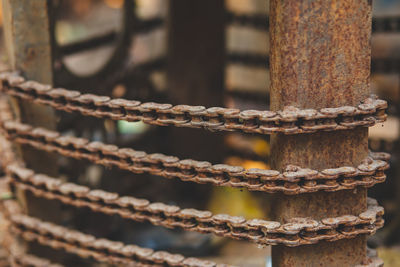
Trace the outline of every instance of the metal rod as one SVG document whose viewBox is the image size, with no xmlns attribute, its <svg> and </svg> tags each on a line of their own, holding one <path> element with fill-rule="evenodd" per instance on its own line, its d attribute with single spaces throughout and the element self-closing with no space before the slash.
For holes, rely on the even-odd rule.
<svg viewBox="0 0 400 267">
<path fill-rule="evenodd" d="M 289 105 L 301 108 L 312 108 L 335 107 L 343 105 L 356 105 L 369 94 L 371 49 L 370 43 L 371 31 L 371 0 L 315 0 L 309 1 L 287 0 L 271 0 L 270 15 L 271 55 L 270 59 L 271 91 L 271 109 L 277 110 Z M 289 164 L 312 168 L 334 168 L 340 165 L 356 166 L 368 154 L 368 130 L 360 128 L 355 130 L 286 136 L 277 133 L 271 137 L 272 152 L 271 167 L 282 171 Z M 274 219 L 288 222 L 291 218 L 311 216 L 317 218 L 343 215 L 344 213 L 355 214 L 366 209 L 366 189 L 333 193 L 314 193 L 297 196 L 278 195 L 273 206 Z M 292 248 L 277 246 L 272 249 L 273 266 L 350 266 L 362 263 L 366 257 L 366 237 L 359 237 L 354 239 L 330 243 Z"/>
<path fill-rule="evenodd" d="M 225 61 L 225 9 L 223 0 L 171 0 L 169 4 L 168 33 L 168 52 L 167 69 L 168 89 L 171 102 L 175 104 L 202 105 L 210 107 L 219 106 L 223 104 Z M 200 159 L 207 159 L 213 162 L 221 161 L 223 144 L 222 135 L 200 131 L 174 128 L 170 130 L 169 140 L 174 147 L 174 153 L 187 157 L 191 157 L 195 154 Z M 183 142 L 189 135 L 191 142 Z"/>
<path fill-rule="evenodd" d="M 49 84 L 53 83 L 51 40 L 50 36 L 47 0 L 30 1 L 30 0 L 15 1 L 9 0 L 3 0 L 3 8 L 5 35 L 9 59 L 9 63 L 13 69 L 21 71 L 23 76 L 26 78 Z M 23 100 L 12 99 L 13 108 L 21 121 L 37 126 L 44 127 L 48 129 L 56 129 L 56 118 L 54 110 L 46 106 L 36 104 Z M 37 171 L 53 175 L 57 174 L 55 161 L 55 157 L 28 147 L 23 147 L 21 154 L 26 164 Z M 36 201 L 25 201 L 28 211 L 38 215 L 48 216 L 52 214 L 35 205 Z"/>
<path fill-rule="evenodd" d="M 22 0 L 18 1 L 10 0 L 3 0 L 4 31 L 9 62 L 10 67 L 15 70 L 19 70 L 26 79 L 30 79 L 49 84 L 53 84 L 53 66 L 52 51 L 50 33 L 50 24 L 48 8 L 48 0 Z M 27 101 L 10 98 L 13 109 L 19 120 L 37 126 L 43 127 L 49 129 L 56 129 L 56 116 L 54 110 L 47 106 L 40 105 Z M 30 193 L 22 190 L 17 190 L 17 196 L 18 200 L 23 206 L 28 215 L 40 217 L 46 220 L 57 222 L 62 218 L 59 216 L 60 204 L 55 202 L 51 202 L 37 198 Z M 17 146 L 26 165 L 35 170 L 51 175 L 57 175 L 57 171 L 56 156 L 45 152 L 34 149 L 28 146 Z M 51 258 L 54 257 L 54 253 L 45 252 L 34 246 L 28 247 Z"/>
</svg>

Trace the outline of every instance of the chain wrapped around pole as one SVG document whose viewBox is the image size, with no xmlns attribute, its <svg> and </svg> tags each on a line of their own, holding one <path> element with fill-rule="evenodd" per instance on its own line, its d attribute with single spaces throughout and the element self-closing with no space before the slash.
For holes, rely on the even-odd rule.
<svg viewBox="0 0 400 267">
<path fill-rule="evenodd" d="M 148 154 L 142 151 L 138 151 L 128 148 L 119 148 L 113 145 L 109 145 L 99 142 L 90 142 L 86 139 L 67 136 L 62 136 L 57 132 L 46 130 L 42 128 L 34 128 L 28 125 L 12 121 L 1 123 L 2 128 L 9 139 L 21 144 L 26 144 L 41 150 L 58 153 L 64 156 L 80 159 L 85 159 L 98 164 L 116 167 L 136 173 L 148 173 L 167 178 L 177 178 L 181 180 L 199 183 L 207 183 L 219 186 L 242 187 L 255 191 L 260 191 L 272 193 L 281 192 L 288 194 L 296 194 L 320 191 L 326 191 L 330 192 L 356 188 L 357 186 L 370 187 L 385 180 L 386 176 L 384 172 L 389 166 L 388 161 L 389 155 L 385 153 L 370 153 L 370 157 L 364 160 L 361 165 L 354 167 L 345 166 L 338 168 L 326 169 L 320 171 L 289 165 L 283 173 L 274 170 L 254 169 L 245 169 L 241 167 L 222 164 L 213 165 L 205 161 L 197 161 L 189 159 L 181 160 L 176 157 L 159 154 Z"/>
<path fill-rule="evenodd" d="M 193 209 L 182 209 L 177 206 L 160 203 L 152 203 L 147 200 L 127 196 L 122 197 L 117 194 L 100 190 L 92 190 L 86 186 L 82 186 L 71 183 L 64 183 L 57 179 L 35 173 L 31 170 L 14 165 L 8 168 L 8 173 L 12 184 L 17 188 L 30 191 L 37 196 L 49 199 L 56 199 L 66 204 L 78 207 L 85 207 L 97 212 L 113 215 L 118 215 L 129 220 L 140 221 L 147 221 L 153 224 L 169 228 L 176 228 L 203 233 L 209 233 L 230 238 L 249 241 L 264 245 L 270 245 L 283 244 L 287 246 L 296 246 L 316 243 L 323 240 L 332 241 L 354 237 L 361 234 L 373 234 L 379 228 L 383 226 L 383 208 L 378 206 L 376 200 L 370 199 L 367 211 L 355 216 L 342 216 L 335 218 L 326 218 L 319 221 L 307 218 L 293 218 L 289 223 L 282 223 L 275 221 L 268 221 L 257 219 L 247 220 L 242 217 L 220 214 L 214 215 L 208 211 L 201 211 Z"/>
<path fill-rule="evenodd" d="M 1 90 L 10 95 L 38 103 L 48 105 L 58 110 L 69 112 L 77 111 L 86 116 L 91 116 L 116 120 L 139 121 L 149 124 L 161 126 L 172 125 L 178 127 L 203 128 L 215 131 L 240 131 L 250 133 L 266 134 L 277 133 L 291 134 L 310 133 L 321 131 L 331 131 L 351 129 L 358 127 L 369 127 L 377 123 L 385 121 L 387 116 L 385 113 L 387 102 L 372 96 L 356 107 L 347 106 L 332 108 L 324 108 L 319 110 L 311 109 L 300 109 L 290 106 L 280 111 L 270 111 L 244 110 L 216 107 L 206 108 L 202 106 L 176 105 L 153 103 L 143 103 L 134 100 L 118 99 L 112 99 L 106 96 L 101 96 L 90 94 L 82 94 L 77 91 L 68 90 L 59 88 L 55 89 L 50 86 L 27 80 L 15 73 L 6 72 L 0 74 Z"/>
</svg>

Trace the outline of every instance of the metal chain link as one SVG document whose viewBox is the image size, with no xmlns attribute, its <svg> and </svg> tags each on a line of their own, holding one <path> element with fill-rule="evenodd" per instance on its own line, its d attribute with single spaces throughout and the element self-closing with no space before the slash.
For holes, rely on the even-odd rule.
<svg viewBox="0 0 400 267">
<path fill-rule="evenodd" d="M 11 267 L 63 267 L 63 265 L 59 264 L 52 263 L 52 262 L 46 259 L 37 257 L 33 255 L 29 254 L 12 254 L 14 255 L 9 255 L 9 261 L 11 265 Z"/>
<path fill-rule="evenodd" d="M 96 239 L 92 236 L 75 231 L 69 230 L 63 227 L 43 222 L 33 218 L 25 216 L 14 216 L 14 220 L 17 225 L 12 227 L 12 231 L 20 235 L 26 240 L 31 241 L 35 241 L 43 245 L 51 247 L 55 249 L 62 249 L 68 252 L 76 254 L 81 257 L 88 258 L 93 258 L 100 262 L 116 264 L 124 264 L 124 266 L 173 266 L 196 267 L 227 267 L 230 265 L 222 264 L 218 264 L 211 262 L 194 258 L 185 258 L 181 255 L 164 252 L 154 252 L 150 249 L 141 248 L 133 245 L 123 245 L 122 243 L 103 239 Z M 379 267 L 383 266 L 383 262 L 378 258 L 371 258 L 367 264 L 358 265 L 355 267 Z M 132 260 L 137 261 L 132 264 Z"/>
<path fill-rule="evenodd" d="M 139 102 L 117 99 L 52 88 L 30 81 L 26 82 L 14 74 L 6 74 L 7 78 L 1 74 L 2 90 L 11 95 L 49 105 L 57 109 L 69 112 L 76 111 L 86 115 L 117 120 L 138 121 L 161 126 L 171 125 L 185 127 L 267 134 L 279 132 L 287 134 L 309 133 L 324 130 L 330 131 L 354 128 L 360 126 L 371 126 L 386 119 L 384 112 L 387 107 L 386 102 L 372 97 L 357 107 L 328 108 L 319 110 L 301 110 L 290 106 L 280 112 L 211 108 Z M 208 233 L 265 244 L 282 244 L 293 246 L 316 243 L 321 240 L 333 241 L 362 234 L 372 234 L 383 225 L 383 209 L 373 200 L 368 200 L 368 210 L 357 217 L 349 215 L 317 221 L 298 217 L 283 225 L 278 222 L 245 219 L 222 214 L 213 215 L 209 212 L 156 203 L 130 197 L 121 197 L 114 193 L 96 190 L 70 183 L 63 183 L 56 179 L 34 173 L 27 169 L 11 166 L 13 184 L 42 197 L 59 200 L 64 203 L 78 207 L 87 207 L 95 211 L 139 221 L 148 221 L 156 225 Z M 143 152 L 136 151 L 71 137 L 61 137 L 57 133 L 38 128 L 32 129 L 44 135 L 23 133 L 22 139 L 18 131 L 28 125 L 19 124 L 10 136 L 17 141 L 38 147 L 76 158 L 85 158 L 97 163 L 116 166 L 135 172 L 145 172 L 170 178 L 235 187 L 246 187 L 252 190 L 293 194 L 322 190 L 331 191 L 353 188 L 360 185 L 368 187 L 385 180 L 384 170 L 388 168 L 387 154 L 373 154 L 356 168 L 347 167 L 318 171 L 289 166 L 285 173 L 263 170 L 244 170 L 236 166 L 218 165 L 190 160 L 183 160 L 159 154 L 149 155 Z M 83 257 L 90 257 L 102 262 L 132 266 L 227 266 L 192 258 L 185 259 L 182 255 L 159 252 L 91 236 L 21 214 L 13 214 L 9 217 L 13 224 L 11 229 L 25 239 L 58 249 L 62 249 Z M 21 255 L 12 258 L 15 266 L 62 266 L 33 256 Z M 386 19 L 375 26 L 374 31 L 400 31 L 400 20 Z M 372 256 L 368 264 L 356 266 L 383 266 L 383 261 Z M 245 55 L 247 59 L 263 65 L 259 59 Z M 248 18 L 241 17 L 241 24 L 249 23 Z M 121 162 L 123 158 L 129 163 Z M 266 24 L 264 20 L 261 30 Z"/>
<path fill-rule="evenodd" d="M 148 154 L 142 151 L 138 151 L 128 148 L 119 148 L 114 145 L 110 145 L 99 142 L 90 142 L 86 139 L 69 136 L 62 136 L 57 132 L 51 131 L 41 128 L 32 128 L 31 126 L 13 121 L 8 121 L 0 125 L 9 139 L 21 144 L 26 144 L 41 150 L 58 153 L 65 156 L 77 159 L 85 159 L 98 164 L 116 167 L 136 173 L 147 173 L 168 178 L 177 178 L 183 181 L 189 181 L 199 183 L 207 183 L 219 186 L 242 187 L 254 191 L 260 191 L 272 193 L 277 192 L 282 192 L 286 194 L 296 194 L 320 191 L 336 191 L 354 188 L 358 186 L 369 187 L 386 180 L 385 170 L 389 168 L 388 160 L 390 155 L 384 153 L 373 153 L 357 167 L 350 167 L 346 166 L 318 171 L 291 165 L 287 166 L 284 172 L 273 170 L 255 169 L 245 169 L 241 167 L 222 164 L 213 165 L 205 161 L 197 161 L 189 159 L 181 160 L 176 157 L 159 154 Z"/>
<path fill-rule="evenodd" d="M 92 236 L 73 230 L 50 223 L 41 221 L 40 219 L 24 215 L 20 206 L 15 200 L 10 199 L 0 201 L 2 212 L 8 221 L 10 232 L 17 234 L 28 241 L 34 241 L 54 249 L 61 249 L 83 258 L 91 258 L 99 262 L 114 264 L 123 264 L 123 266 L 170 266 L 193 267 L 234 267 L 234 266 L 223 264 L 217 264 L 213 262 L 190 257 L 190 259 L 179 254 L 171 254 L 167 252 L 161 251 L 156 252 L 148 248 L 142 248 L 135 245 L 126 245 L 126 244 Z M 0 193 L 7 193 L 10 189 L 5 185 L 10 182 L 2 177 L 0 184 Z M 24 259 L 18 257 L 18 261 L 32 261 L 33 258 L 29 257 Z M 38 266 L 59 267 L 59 265 L 40 265 L 28 265 L 31 266 Z M 34 258 L 33 261 L 39 263 L 41 259 L 36 260 Z M 20 252 L 18 255 L 24 256 Z"/>
<path fill-rule="evenodd" d="M 326 218 L 319 221 L 308 218 L 292 218 L 288 223 L 282 223 L 275 221 L 267 221 L 259 219 L 247 220 L 243 217 L 220 214 L 214 215 L 209 211 L 201 211 L 193 209 L 182 209 L 177 206 L 160 203 L 152 203 L 147 200 L 126 196 L 122 197 L 117 194 L 100 190 L 91 190 L 90 188 L 72 183 L 64 183 L 58 180 L 15 165 L 8 167 L 8 173 L 12 184 L 21 189 L 27 190 L 38 196 L 52 200 L 56 199 L 66 204 L 78 207 L 87 207 L 94 211 L 104 213 L 108 215 L 118 215 L 124 218 L 136 221 L 146 221 L 153 224 L 169 228 L 176 228 L 203 233 L 211 233 L 215 235 L 248 241 L 263 245 L 271 245 L 282 244 L 288 246 L 296 246 L 316 243 L 323 240 L 330 241 L 354 237 L 361 234 L 373 234 L 379 228 L 383 226 L 383 208 L 378 206 L 375 200 L 369 198 L 367 211 L 357 216 L 347 215 L 334 218 Z"/>
<path fill-rule="evenodd" d="M 91 235 L 89 235 L 57 225 L 39 220 L 35 218 L 20 214 L 10 216 L 10 219 L 13 224 L 10 228 L 13 233 L 20 235 L 24 240 L 37 242 L 42 245 L 51 247 L 54 249 L 61 249 L 79 256 L 83 258 L 92 258 L 99 262 L 114 264 L 123 264 L 123 266 L 171 266 L 194 267 L 227 267 L 230 265 L 222 264 L 217 264 L 213 262 L 194 258 L 186 258 L 179 254 L 171 254 L 167 252 L 161 251 L 156 252 L 151 249 L 139 247 L 135 245 L 126 245 L 122 243 L 105 239 L 98 239 Z"/>
<path fill-rule="evenodd" d="M 85 258 L 92 258 L 99 262 L 114 264 L 121 264 L 125 266 L 172 266 L 199 267 L 228 266 L 194 258 L 186 258 L 179 254 L 172 254 L 163 251 L 155 252 L 150 249 L 138 247 L 134 245 L 124 245 L 120 242 L 116 242 L 105 239 L 96 239 L 92 236 L 81 233 L 76 231 L 72 231 L 56 225 L 45 223 L 33 218 L 21 215 L 22 216 L 12 216 L 15 224 L 11 229 L 14 233 L 18 234 L 27 241 L 36 241 L 42 245 L 51 247 L 54 249 L 61 249 L 71 253 L 76 254 L 80 257 Z"/>
<path fill-rule="evenodd" d="M 215 131 L 240 131 L 250 133 L 266 134 L 279 133 L 289 134 L 310 133 L 318 131 L 330 131 L 350 129 L 357 127 L 369 127 L 376 123 L 385 121 L 387 116 L 385 113 L 387 102 L 372 96 L 356 107 L 347 106 L 332 108 L 324 108 L 319 110 L 311 109 L 300 109 L 290 106 L 280 111 L 270 111 L 244 110 L 216 107 L 206 108 L 202 106 L 176 105 L 153 103 L 154 102 L 143 103 L 134 100 L 118 99 L 112 99 L 108 97 L 89 94 L 81 94 L 80 92 L 57 88 L 31 81 L 27 81 L 15 73 L 6 72 L 0 74 L 1 90 L 10 95 L 50 106 L 58 110 L 69 112 L 77 111 L 84 115 L 115 120 L 138 121 L 159 126 L 173 125 L 178 127 L 203 128 Z"/>
<path fill-rule="evenodd" d="M 1 150 L 0 157 L 0 174 L 5 168 L 5 167 L 12 163 L 14 163 L 20 161 L 18 160 L 13 152 L 12 145 L 6 138 L 4 135 L 0 135 L 0 152 Z M 12 120 L 13 118 L 10 108 L 5 97 L 4 96 L 0 96 L 0 121 L 7 120 Z"/>
<path fill-rule="evenodd" d="M 22 246 L 15 236 L 8 231 L 4 231 L 1 235 L 1 241 L 0 245 L 3 250 L 8 262 L 7 266 L 16 267 L 63 267 L 62 265 L 50 262 L 49 260 L 32 255 L 26 252 L 26 247 Z M 8 210 L 4 206 L 4 202 L 10 202 L 8 203 L 14 206 L 13 212 L 20 212 L 20 208 L 16 202 L 11 199 L 1 201 L 0 209 L 2 218 L 2 224 L 8 228 L 10 224 L 7 219 L 9 214 Z M 3 196 L 12 194 L 10 190 L 5 177 L 0 177 L 0 194 Z M 11 205 L 6 205 L 9 207 Z"/>
</svg>

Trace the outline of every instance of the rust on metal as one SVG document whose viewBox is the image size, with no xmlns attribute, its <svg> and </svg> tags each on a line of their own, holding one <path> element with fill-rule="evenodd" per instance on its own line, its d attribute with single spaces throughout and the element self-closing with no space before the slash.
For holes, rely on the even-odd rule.
<svg viewBox="0 0 400 267">
<path fill-rule="evenodd" d="M 301 109 L 316 109 L 358 105 L 369 93 L 370 79 L 371 45 L 370 47 L 372 13 L 371 1 L 367 0 L 318 0 L 312 1 L 282 0 L 272 0 L 270 6 L 270 26 L 271 48 L 270 62 L 271 84 L 271 109 L 280 110 L 287 106 L 294 106 Z M 291 136 L 279 134 L 273 135 L 271 139 L 272 153 L 271 166 L 279 171 L 291 164 L 297 165 L 319 170 L 327 168 L 336 168 L 343 165 L 354 166 L 361 163 L 368 153 L 368 130 L 364 128 L 357 128 L 350 131 L 326 132 Z M 321 218 L 327 216 L 354 215 L 366 210 L 366 189 L 359 189 L 328 193 L 319 192 L 297 196 L 287 196 L 281 195 L 274 199 L 274 219 L 288 220 L 299 215 Z M 366 258 L 366 237 L 358 237 L 351 240 L 342 241 L 338 243 L 324 244 L 303 247 L 298 250 L 289 249 L 281 246 L 272 248 L 273 266 L 317 266 L 328 263 L 334 266 L 349 266 L 363 263 Z"/>
<path fill-rule="evenodd" d="M 334 131 L 350 129 L 361 127 L 369 127 L 386 120 L 386 114 L 387 102 L 365 94 L 352 103 L 347 105 L 334 106 L 330 105 L 321 107 L 317 109 L 311 106 L 307 106 L 299 108 L 295 107 L 290 98 L 286 104 L 276 111 L 242 110 L 218 107 L 207 108 L 203 106 L 177 105 L 153 103 L 143 103 L 134 100 L 112 99 L 106 96 L 101 96 L 90 94 L 83 94 L 79 92 L 58 88 L 54 89 L 47 85 L 27 80 L 15 73 L 6 72 L 0 75 L 2 84 L 1 89 L 8 94 L 16 97 L 51 106 L 56 109 L 68 112 L 79 111 L 82 115 L 116 120 L 139 121 L 149 124 L 164 126 L 172 125 L 179 127 L 204 128 L 216 131 L 240 131 L 250 133 L 267 134 L 278 133 L 291 134 L 310 133 L 322 131 Z M 344 95 L 335 91 L 331 96 L 335 101 Z"/>
<path fill-rule="evenodd" d="M 49 10 L 49 1 L 45 0 L 32 1 L 28 0 L 15 1 L 11 0 L 2 0 L 2 11 L 4 20 L 4 29 L 5 41 L 10 69 L 19 71 L 26 79 L 30 79 L 47 84 L 53 84 L 53 59 L 50 28 L 51 28 L 51 22 Z M 13 113 L 17 119 L 23 122 L 49 129 L 56 129 L 56 123 L 57 119 L 53 108 L 22 99 L 10 97 Z M 20 159 L 24 161 L 27 166 L 41 172 L 56 176 L 58 171 L 55 157 L 47 153 L 28 146 L 17 147 L 19 153 Z M 42 218 L 56 221 L 61 218 L 54 212 L 60 208 L 53 203 L 42 203 L 40 199 L 36 199 L 32 196 L 21 192 L 17 192 L 18 200 L 24 207 L 27 213 L 33 216 L 38 216 Z M 45 204 L 47 209 L 41 209 Z"/>
<path fill-rule="evenodd" d="M 383 225 L 383 215 L 384 211 L 375 200 L 370 199 L 368 203 L 368 209 L 357 216 L 346 215 L 334 218 L 325 218 L 318 220 L 307 218 L 291 218 L 289 222 L 269 221 L 258 219 L 247 220 L 242 217 L 223 214 L 213 214 L 208 211 L 201 211 L 194 209 L 182 209 L 177 206 L 160 203 L 152 203 L 147 200 L 124 196 L 122 197 L 117 194 L 100 190 L 92 190 L 88 187 L 75 184 L 62 182 L 58 179 L 52 178 L 41 174 L 37 174 L 31 170 L 14 165 L 7 168 L 11 182 L 16 188 L 30 191 L 37 196 L 51 200 L 56 199 L 68 205 L 79 207 L 87 207 L 97 212 L 101 212 L 110 215 L 118 215 L 129 220 L 140 221 L 147 221 L 153 224 L 171 228 L 176 228 L 203 233 L 212 233 L 216 235 L 253 242 L 264 245 L 273 245 L 282 244 L 286 246 L 295 246 L 311 244 L 323 241 L 334 241 L 342 239 L 353 238 L 359 235 L 372 234 Z"/>
<path fill-rule="evenodd" d="M 39 220 L 39 219 L 20 214 L 14 214 L 9 217 L 12 224 L 11 231 L 26 240 L 31 242 L 34 241 L 42 245 L 51 247 L 58 250 L 64 250 L 67 252 L 72 253 L 84 258 L 92 258 L 99 262 L 111 264 L 123 264 L 123 266 L 170 266 L 193 267 L 207 267 L 230 266 L 228 265 L 219 265 L 210 261 L 193 258 L 186 258 L 179 254 L 173 254 L 162 251 L 153 251 L 152 249 L 139 247 L 135 245 L 126 245 L 120 242 L 113 241 L 106 239 L 102 239 L 57 225 Z"/>
<path fill-rule="evenodd" d="M 383 208 L 365 194 L 367 188 L 384 181 L 389 158 L 388 154 L 368 152 L 368 127 L 386 119 L 387 103 L 369 95 L 371 18 L 371 0 L 271 0 L 271 110 L 243 110 L 222 108 L 225 55 L 225 41 L 224 26 L 227 21 L 264 29 L 267 24 L 264 16 L 225 14 L 224 0 L 176 0 L 170 2 L 168 73 L 172 104 L 147 103 L 92 94 L 60 88 L 53 88 L 53 54 L 49 5 L 47 0 L 13 2 L 4 0 L 5 28 L 12 68 L 21 72 L 0 73 L 1 91 L 14 99 L 14 108 L 22 123 L 12 119 L 9 112 L 2 114 L 1 128 L 9 139 L 24 146 L 24 157 L 29 169 L 25 168 L 10 155 L 0 157 L 4 166 L 9 165 L 7 182 L 18 192 L 29 192 L 36 200 L 87 208 L 108 215 L 118 215 L 124 219 L 226 237 L 253 242 L 263 245 L 276 245 L 272 251 L 274 266 L 381 266 L 383 262 L 374 255 L 367 255 L 366 236 L 383 226 Z M 82 115 L 116 120 L 139 121 L 152 125 L 264 134 L 271 134 L 273 170 L 245 169 L 241 167 L 179 158 L 158 153 L 153 154 L 56 133 L 54 110 L 49 107 L 68 112 L 78 112 Z M 116 167 L 136 173 L 147 173 L 168 178 L 220 186 L 242 187 L 250 190 L 277 193 L 272 208 L 274 219 L 270 221 L 219 214 L 139 199 L 62 181 L 40 173 L 55 173 L 54 165 L 37 152 L 54 152 L 77 159 L 85 159 L 97 164 Z M 127 266 L 228 266 L 211 262 L 102 239 L 41 220 L 48 214 L 35 217 L 22 214 L 21 209 L 14 200 L 0 201 L 13 232 L 26 240 L 102 262 Z M 19 252 L 9 256 L 15 265 L 29 266 L 53 265 L 48 261 Z M 229 61 L 263 65 L 263 61 L 251 54 L 228 55 Z M 121 51 L 117 49 L 118 58 L 126 53 L 131 37 L 130 29 L 124 27 Z M 96 46 L 91 40 L 64 48 L 64 53 Z M 133 2 L 125 1 L 124 26 L 132 20 Z M 135 31 L 153 29 L 152 21 L 147 26 L 137 23 Z M 398 25 L 391 19 L 391 28 L 377 24 L 380 31 L 389 31 Z M 191 153 L 191 148 L 174 146 L 178 153 Z M 107 42 L 116 38 L 116 32 L 97 40 Z M 212 140 L 207 138 L 207 145 L 220 142 L 221 135 Z M 196 135 L 197 147 L 202 148 L 203 142 Z M 171 135 L 179 141 L 184 135 Z M 76 77 L 68 82 L 82 82 Z M 2 149 L 9 149 L 0 139 Z M 118 63 L 117 56 L 109 62 Z M 90 78 L 102 76 L 102 71 Z"/>
<path fill-rule="evenodd" d="M 290 195 L 322 191 L 332 192 L 361 187 L 369 187 L 385 181 L 386 177 L 384 171 L 390 166 L 387 162 L 389 156 L 384 153 L 372 153 L 368 156 L 355 168 L 347 165 L 319 170 L 314 170 L 291 165 L 281 171 L 259 169 L 255 168 L 249 169 L 223 164 L 212 164 L 206 161 L 199 161 L 188 159 L 181 160 L 176 157 L 159 154 L 148 154 L 142 151 L 138 151 L 128 148 L 119 148 L 113 145 L 109 145 L 99 142 L 91 142 L 87 139 L 60 135 L 60 133 L 39 128 L 33 128 L 29 125 L 11 121 L 0 124 L 6 136 L 17 143 L 29 145 L 41 150 L 58 153 L 64 156 L 80 159 L 85 159 L 95 163 L 107 166 L 113 166 L 136 173 L 148 173 L 167 178 L 175 178 L 185 181 L 189 181 L 197 183 L 208 183 L 218 186 L 241 187 L 254 191 L 262 191 L 271 193 L 280 192 Z"/>
</svg>

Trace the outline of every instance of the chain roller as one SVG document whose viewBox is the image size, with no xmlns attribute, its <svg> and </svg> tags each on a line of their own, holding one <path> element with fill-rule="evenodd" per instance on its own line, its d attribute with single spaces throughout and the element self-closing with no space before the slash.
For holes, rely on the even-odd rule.
<svg viewBox="0 0 400 267">
<path fill-rule="evenodd" d="M 50 106 L 58 110 L 69 112 L 77 111 L 86 116 L 91 116 L 116 120 L 139 121 L 149 124 L 161 126 L 172 125 L 178 127 L 203 128 L 215 131 L 240 131 L 248 133 L 268 134 L 277 133 L 291 134 L 310 133 L 318 131 L 328 131 L 352 129 L 356 127 L 369 127 L 376 123 L 385 121 L 387 116 L 385 113 L 387 102 L 372 96 L 356 107 L 347 106 L 332 108 L 324 108 L 319 110 L 311 109 L 304 110 L 289 106 L 283 110 L 275 112 L 271 111 L 246 110 L 242 111 L 236 109 L 217 107 L 206 108 L 202 106 L 198 106 L 162 104 L 150 102 L 144 103 L 135 100 L 117 99 L 112 99 L 106 96 L 101 96 L 90 94 L 83 94 L 79 92 L 59 88 L 55 88 L 32 81 L 25 81 L 24 78 L 14 73 L 5 72 L 0 74 L 1 85 L 2 91 L 10 95 Z"/>
<path fill-rule="evenodd" d="M 183 181 L 189 181 L 197 183 L 207 183 L 219 186 L 240 187 L 255 191 L 260 191 L 272 193 L 277 192 L 282 192 L 286 194 L 296 194 L 320 191 L 336 191 L 354 188 L 358 186 L 370 187 L 385 180 L 386 176 L 384 172 L 390 165 L 386 162 L 389 158 L 388 154 L 382 153 L 373 153 L 357 167 L 346 166 L 318 171 L 291 165 L 287 166 L 284 172 L 273 170 L 255 169 L 245 169 L 241 167 L 222 164 L 213 165 L 209 162 L 187 159 L 181 160 L 176 157 L 159 154 L 148 154 L 142 151 L 138 151 L 128 148 L 119 148 L 114 145 L 110 145 L 99 142 L 90 142 L 86 139 L 67 136 L 62 136 L 57 132 L 46 130 L 42 128 L 32 128 L 31 126 L 13 121 L 3 122 L 2 127 L 9 139 L 21 144 L 26 144 L 41 150 L 58 153 L 65 156 L 77 159 L 85 159 L 98 164 L 116 167 L 136 173 L 147 173 L 168 178 L 177 178 Z"/>
<path fill-rule="evenodd" d="M 0 136 L 0 152 L 1 150 L 0 157 L 0 172 L 5 169 L 5 167 L 12 163 L 18 162 L 18 160 L 15 156 L 12 149 L 12 144 L 7 140 L 5 136 L 1 135 Z M 0 121 L 5 120 L 9 120 L 13 119 L 13 117 L 8 105 L 4 96 L 0 96 Z"/>
<path fill-rule="evenodd" d="M 135 245 L 129 245 L 101 238 L 95 238 L 94 236 L 85 234 L 81 232 L 43 221 L 37 218 L 27 216 L 23 214 L 20 206 L 14 199 L 7 199 L 0 202 L 3 214 L 7 219 L 11 232 L 20 236 L 28 241 L 34 241 L 54 249 L 60 249 L 83 258 L 90 258 L 100 262 L 112 264 L 121 264 L 124 266 L 162 266 L 201 267 L 232 267 L 234 266 L 223 264 L 217 264 L 210 261 L 193 258 L 187 258 L 179 254 L 172 254 L 162 251 L 155 251 L 151 249 L 139 247 Z M 26 266 L 38 266 L 59 267 L 59 265 L 45 265 L 49 261 L 41 259 L 34 259 L 28 255 L 26 256 L 19 251 L 17 257 L 11 256 L 11 260 L 17 260 L 22 263 L 38 263 L 38 265 L 31 264 Z M 2 178 L 0 184 L 1 193 L 9 193 L 8 180 L 7 178 Z M 26 265 L 16 265 L 20 267 Z"/>
<path fill-rule="evenodd" d="M 37 257 L 33 255 L 27 254 L 19 254 L 15 255 L 9 255 L 9 263 L 10 261 L 12 267 L 63 267 L 63 265 L 54 263 L 46 259 Z"/>
<path fill-rule="evenodd" d="M 214 215 L 208 211 L 201 211 L 194 209 L 182 209 L 177 206 L 160 203 L 152 203 L 148 200 L 125 196 L 121 197 L 117 194 L 100 190 L 92 190 L 88 187 L 69 183 L 64 183 L 57 179 L 40 174 L 36 174 L 31 170 L 12 165 L 8 169 L 9 176 L 13 184 L 19 188 L 30 191 L 37 196 L 49 199 L 56 199 L 66 204 L 78 207 L 86 207 L 94 211 L 112 215 L 118 215 L 124 218 L 136 221 L 147 221 L 153 224 L 169 228 L 176 228 L 203 233 L 211 233 L 215 235 L 254 242 L 263 245 L 271 245 L 282 244 L 288 246 L 296 246 L 316 243 L 322 240 L 335 241 L 340 239 L 351 238 L 361 234 L 372 234 L 379 228 L 383 226 L 383 208 L 378 206 L 375 200 L 369 199 L 367 210 L 358 216 L 347 215 L 334 218 L 327 218 L 320 221 L 307 218 L 294 218 L 285 224 L 275 221 L 267 221 L 258 219 L 248 220 L 242 217 L 219 214 Z"/>
<path fill-rule="evenodd" d="M 120 264 L 124 266 L 173 266 L 196 267 L 228 267 L 228 265 L 222 264 L 217 264 L 213 262 L 194 258 L 186 258 L 179 254 L 171 254 L 167 252 L 161 251 L 156 252 L 148 248 L 142 248 L 135 245 L 126 245 L 122 243 L 105 239 L 98 239 L 91 235 L 86 234 L 57 225 L 39 220 L 35 218 L 20 214 L 11 215 L 10 219 L 12 223 L 11 231 L 19 235 L 25 240 L 38 242 L 42 245 L 51 247 L 54 249 L 61 249 L 84 258 L 92 258 L 99 262 L 114 264 Z"/>
</svg>

